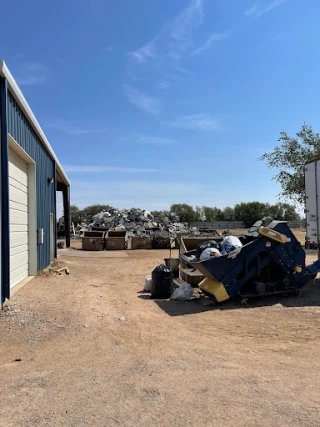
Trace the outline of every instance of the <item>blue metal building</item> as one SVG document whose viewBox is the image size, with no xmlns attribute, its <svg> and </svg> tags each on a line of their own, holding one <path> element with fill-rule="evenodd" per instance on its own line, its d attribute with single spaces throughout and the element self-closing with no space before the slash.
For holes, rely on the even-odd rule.
<svg viewBox="0 0 320 427">
<path fill-rule="evenodd" d="M 36 275 L 46 267 L 56 258 L 57 252 L 56 242 L 57 238 L 56 219 L 56 191 L 62 191 L 63 197 L 66 237 L 66 246 L 70 247 L 70 182 L 40 126 L 18 86 L 4 62 L 0 60 L 0 222 L 0 299 L 1 305 L 10 295 L 11 289 Z"/>
</svg>

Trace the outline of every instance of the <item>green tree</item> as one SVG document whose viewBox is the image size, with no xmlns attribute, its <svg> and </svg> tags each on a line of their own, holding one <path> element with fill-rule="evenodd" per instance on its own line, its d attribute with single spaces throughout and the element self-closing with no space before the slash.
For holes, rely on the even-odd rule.
<svg viewBox="0 0 320 427">
<path fill-rule="evenodd" d="M 224 219 L 226 221 L 234 221 L 235 219 L 235 215 L 234 208 L 230 207 L 227 207 L 223 209 Z"/>
<path fill-rule="evenodd" d="M 75 226 L 76 226 L 83 221 L 82 216 L 82 211 L 75 205 L 70 205 L 70 210 L 71 222 L 73 222 Z"/>
<path fill-rule="evenodd" d="M 236 205 L 234 209 L 235 216 L 235 220 L 243 221 L 246 227 L 250 227 L 254 222 L 266 216 L 268 211 L 269 205 L 260 202 L 254 201 L 256 202 L 241 203 Z"/>
<path fill-rule="evenodd" d="M 172 204 L 170 208 L 170 212 L 175 214 L 179 219 L 179 221 L 184 222 L 188 222 L 188 223 L 196 221 L 200 220 L 199 219 L 196 212 L 194 210 L 192 206 L 187 204 Z"/>
<path fill-rule="evenodd" d="M 215 221 L 223 221 L 225 220 L 224 211 L 219 208 L 213 208 L 215 219 Z"/>
<path fill-rule="evenodd" d="M 195 217 L 197 218 L 196 221 L 205 221 L 206 219 L 206 217 L 204 211 L 204 207 L 198 206 L 196 206 L 195 209 Z"/>
<path fill-rule="evenodd" d="M 278 217 L 273 217 L 276 219 L 281 220 L 295 222 L 293 221 L 298 221 L 302 218 L 300 216 L 295 209 L 295 206 L 291 205 L 287 203 L 279 203 L 275 205 L 274 205 L 280 212 L 279 211 Z"/>
<path fill-rule="evenodd" d="M 155 210 L 156 211 L 151 211 L 151 214 L 155 217 L 159 217 L 163 215 L 163 211 L 159 211 Z"/>
<path fill-rule="evenodd" d="M 302 218 L 296 211 L 294 206 L 290 206 L 290 204 L 286 210 L 285 209 L 284 220 L 293 222 L 294 221 L 300 221 Z"/>
<path fill-rule="evenodd" d="M 88 206 L 82 210 L 82 214 L 83 220 L 87 222 L 91 222 L 93 218 L 93 216 L 103 211 L 107 211 L 114 208 L 109 205 L 99 204 L 96 204 Z"/>
<path fill-rule="evenodd" d="M 280 145 L 275 147 L 273 151 L 265 154 L 259 159 L 267 162 L 267 167 L 278 170 L 273 179 L 281 185 L 282 191 L 281 195 L 288 200 L 290 199 L 304 205 L 305 194 L 304 165 L 320 157 L 320 135 L 313 132 L 312 127 L 304 123 L 301 130 L 297 133 L 295 137 L 289 137 L 286 132 L 281 132 L 278 140 Z"/>
<path fill-rule="evenodd" d="M 171 220 L 170 216 L 170 212 L 168 211 L 164 210 L 162 211 L 152 211 L 151 213 L 154 217 L 157 221 L 158 220 L 163 223 L 169 223 L 169 220 Z"/>
<path fill-rule="evenodd" d="M 280 203 L 273 205 L 266 205 L 266 208 L 265 215 L 277 220 L 284 220 L 284 212 L 282 208 Z"/>
<path fill-rule="evenodd" d="M 246 227 L 251 226 L 254 222 L 267 216 L 268 216 L 276 220 L 292 221 L 296 221 L 300 219 L 299 215 L 296 211 L 294 206 L 286 203 L 278 203 L 274 205 L 271 205 L 267 203 L 255 202 L 251 202 L 247 203 L 241 203 L 236 205 L 234 209 L 235 219 L 244 222 Z"/>
<path fill-rule="evenodd" d="M 206 220 L 206 221 L 210 222 L 217 221 L 223 221 L 224 219 L 224 212 L 220 209 L 215 207 L 211 207 L 203 206 L 203 210 Z"/>
<path fill-rule="evenodd" d="M 203 206 L 203 212 L 205 217 L 205 221 L 210 222 L 216 221 L 215 220 L 215 213 L 213 208 L 207 206 Z"/>
</svg>

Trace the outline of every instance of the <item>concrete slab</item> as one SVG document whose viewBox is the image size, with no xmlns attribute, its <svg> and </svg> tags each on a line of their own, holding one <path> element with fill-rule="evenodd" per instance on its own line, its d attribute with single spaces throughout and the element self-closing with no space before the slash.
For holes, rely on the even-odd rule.
<svg viewBox="0 0 320 427">
<path fill-rule="evenodd" d="M 29 276 L 23 280 L 16 285 L 12 288 L 10 290 L 10 296 L 11 298 L 22 288 L 33 279 L 34 279 L 35 276 Z"/>
</svg>

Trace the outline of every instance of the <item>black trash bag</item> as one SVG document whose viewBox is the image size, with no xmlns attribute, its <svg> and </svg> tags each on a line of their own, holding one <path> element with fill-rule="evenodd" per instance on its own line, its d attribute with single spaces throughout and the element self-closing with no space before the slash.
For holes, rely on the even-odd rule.
<svg viewBox="0 0 320 427">
<path fill-rule="evenodd" d="M 197 246 L 196 253 L 196 254 L 199 259 L 201 254 L 205 249 L 210 248 L 214 248 L 219 250 L 219 244 L 215 241 L 211 240 L 202 243 Z"/>
<path fill-rule="evenodd" d="M 173 292 L 173 277 L 172 273 L 171 268 L 169 268 L 164 265 L 160 265 L 154 269 L 152 273 L 152 284 L 151 299 L 165 299 L 169 298 Z"/>
</svg>

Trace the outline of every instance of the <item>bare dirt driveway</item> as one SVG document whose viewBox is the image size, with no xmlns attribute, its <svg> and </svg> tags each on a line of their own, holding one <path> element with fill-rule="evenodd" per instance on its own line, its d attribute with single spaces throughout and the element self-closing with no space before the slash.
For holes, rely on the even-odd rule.
<svg viewBox="0 0 320 427">
<path fill-rule="evenodd" d="M 32 281 L 13 297 L 8 311 L 0 312 L 0 364 L 1 388 L 0 425 L 5 427 L 46 426 L 147 426 L 181 427 L 224 426 L 320 426 L 320 286 L 306 288 L 303 297 L 273 298 L 250 304 L 246 309 L 237 303 L 226 303 L 218 307 L 203 306 L 200 300 L 186 302 L 154 301 L 140 292 L 145 276 L 168 255 L 168 251 L 129 251 L 119 252 L 109 258 L 63 258 L 70 270 L 70 276 L 41 276 Z"/>
</svg>

